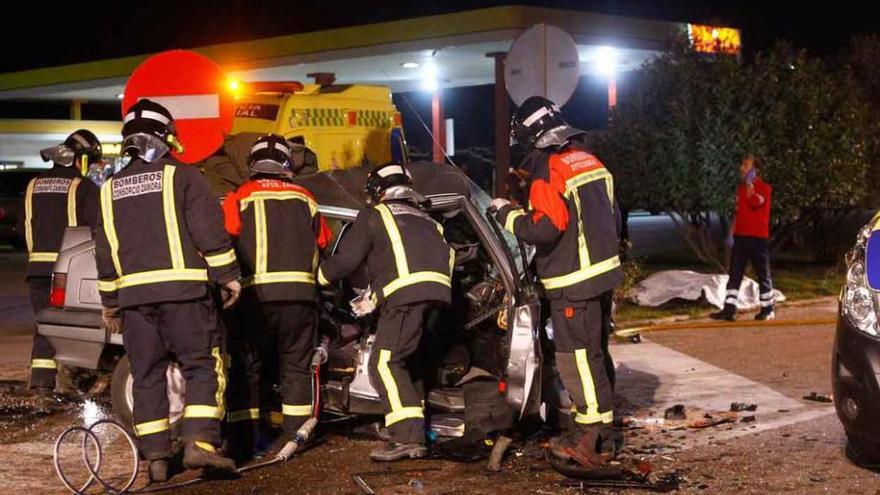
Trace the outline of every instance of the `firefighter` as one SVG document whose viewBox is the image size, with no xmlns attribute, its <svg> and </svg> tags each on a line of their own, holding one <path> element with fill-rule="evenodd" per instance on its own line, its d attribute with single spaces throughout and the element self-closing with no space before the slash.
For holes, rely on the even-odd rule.
<svg viewBox="0 0 880 495">
<path fill-rule="evenodd" d="M 758 276 L 760 311 L 755 315 L 754 320 L 771 320 L 775 318 L 772 281 L 770 266 L 769 230 L 772 187 L 758 175 L 761 167 L 761 159 L 753 155 L 747 155 L 741 160 L 740 169 L 742 181 L 738 186 L 736 194 L 736 210 L 728 241 L 731 251 L 730 267 L 724 307 L 721 311 L 710 315 L 712 319 L 734 321 L 736 312 L 736 303 L 746 267 L 750 261 Z"/>
<path fill-rule="evenodd" d="M 271 134 L 257 140 L 251 149 L 248 162 L 251 179 L 226 197 L 223 206 L 227 232 L 236 239 L 236 248 L 243 272 L 242 286 L 244 290 L 240 313 L 241 324 L 231 332 L 232 374 L 229 393 L 229 411 L 227 415 L 236 452 L 246 458 L 253 450 L 260 413 L 260 380 L 265 361 L 277 361 L 279 365 L 284 435 L 291 441 L 300 427 L 314 413 L 309 365 L 312 351 L 316 344 L 318 318 L 316 276 L 319 251 L 328 246 L 332 233 L 317 209 L 316 201 L 310 192 L 292 182 L 291 161 L 292 150 L 282 136 Z"/>
<path fill-rule="evenodd" d="M 612 176 L 598 159 L 586 151 L 582 141 L 584 132 L 568 126 L 554 102 L 534 95 L 522 103 L 511 121 L 511 139 L 527 152 L 522 167 L 532 178 L 528 209 L 515 208 L 502 199 L 493 200 L 499 223 L 523 241 L 536 246 L 535 265 L 546 297 L 549 301 L 558 373 L 573 402 L 574 428 L 551 440 L 551 454 L 563 459 L 570 459 L 587 466 L 601 464 L 600 452 L 615 447 L 621 438 L 613 428 L 613 391 L 607 368 L 607 346 L 602 335 L 610 317 L 609 293 L 622 283 L 623 276 L 618 253 L 619 217 Z"/>
<path fill-rule="evenodd" d="M 92 181 L 83 178 L 82 171 L 101 161 L 102 155 L 101 143 L 91 131 L 80 129 L 68 136 L 62 144 L 41 151 L 42 160 L 52 162 L 54 166 L 29 182 L 25 193 L 23 215 L 19 215 L 17 231 L 24 236 L 28 252 L 28 262 L 26 278 L 30 288 L 30 297 L 35 315 L 49 304 L 51 277 L 66 227 L 81 226 L 94 226 L 98 211 L 98 188 Z M 46 411 L 56 384 L 57 365 L 54 360 L 55 350 L 46 338 L 35 334 L 33 342 L 31 366 L 31 386 L 37 393 L 39 410 Z"/>
<path fill-rule="evenodd" d="M 176 358 L 186 382 L 186 400 L 181 427 L 185 467 L 231 472 L 236 468 L 233 462 L 219 453 L 221 420 L 224 416 L 225 366 L 222 354 L 220 329 L 211 286 L 218 283 L 226 306 L 235 302 L 240 291 L 239 268 L 231 242 L 223 227 L 223 217 L 219 202 L 211 195 L 209 184 L 196 168 L 175 163 L 168 154 L 172 149 L 181 152 L 171 112 L 147 98 L 132 105 L 124 117 L 122 149 L 130 159 L 125 167 L 104 183 L 100 192 L 101 214 L 97 222 L 96 255 L 105 326 L 114 331 L 122 330 L 133 381 L 133 420 L 143 457 L 150 461 L 150 478 L 158 482 L 168 478 L 168 460 L 172 455 L 165 369 Z"/>
<path fill-rule="evenodd" d="M 390 440 L 387 445 L 371 452 L 370 457 L 377 461 L 394 461 L 406 458 L 420 458 L 426 455 L 424 424 L 423 393 L 414 383 L 411 375 L 415 368 L 412 360 L 419 345 L 424 323 L 437 309 L 451 300 L 451 275 L 455 254 L 444 239 L 443 228 L 422 209 L 428 201 L 413 189 L 412 178 L 403 165 L 389 163 L 375 168 L 368 175 L 365 186 L 368 207 L 362 210 L 341 241 L 336 254 L 324 262 L 318 272 L 319 284 L 326 286 L 349 276 L 365 263 L 370 282 L 368 290 L 353 305 L 357 314 L 365 314 L 378 307 L 379 312 L 369 365 L 371 381 L 380 393 Z"/>
</svg>

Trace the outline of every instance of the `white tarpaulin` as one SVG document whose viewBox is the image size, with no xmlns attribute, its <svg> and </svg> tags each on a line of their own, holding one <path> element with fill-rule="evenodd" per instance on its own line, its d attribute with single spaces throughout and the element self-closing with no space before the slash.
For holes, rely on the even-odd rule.
<svg viewBox="0 0 880 495">
<path fill-rule="evenodd" d="M 726 285 L 729 277 L 725 274 L 706 274 L 685 270 L 671 270 L 656 273 L 648 277 L 636 286 L 627 294 L 627 298 L 642 306 L 656 307 L 676 298 L 695 301 L 703 297 L 711 304 L 719 308 L 723 308 L 726 292 Z M 750 309 L 759 307 L 759 286 L 754 280 L 744 277 L 736 304 L 738 309 Z M 785 296 L 778 290 L 774 290 L 774 300 L 778 302 L 785 301 Z"/>
</svg>

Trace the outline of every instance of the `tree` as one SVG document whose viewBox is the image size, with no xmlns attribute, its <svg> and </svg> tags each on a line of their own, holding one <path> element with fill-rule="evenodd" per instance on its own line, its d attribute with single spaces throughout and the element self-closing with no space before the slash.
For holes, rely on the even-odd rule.
<svg viewBox="0 0 880 495">
<path fill-rule="evenodd" d="M 726 221 L 733 213 L 738 163 L 745 154 L 759 154 L 765 158 L 765 176 L 774 187 L 773 210 L 775 243 L 782 243 L 803 237 L 810 241 L 818 258 L 829 256 L 835 229 L 864 202 L 870 165 L 866 152 L 870 132 L 863 94 L 848 70 L 832 71 L 822 62 L 781 42 L 750 64 L 742 64 L 734 57 L 708 57 L 681 49 L 646 63 L 623 89 L 608 130 L 597 143 L 597 153 L 615 174 L 620 204 L 629 209 L 641 208 L 668 213 L 680 228 L 684 240 L 701 261 L 724 271 L 726 255 L 722 240 L 726 235 Z M 720 220 L 721 230 L 713 230 L 713 220 Z"/>
</svg>

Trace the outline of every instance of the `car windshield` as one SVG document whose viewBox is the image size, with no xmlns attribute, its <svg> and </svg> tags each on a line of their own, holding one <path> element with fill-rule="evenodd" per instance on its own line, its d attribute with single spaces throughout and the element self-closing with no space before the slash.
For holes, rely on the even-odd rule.
<svg viewBox="0 0 880 495">
<path fill-rule="evenodd" d="M 490 218 L 487 214 L 491 201 L 491 197 L 481 188 L 475 183 L 469 180 L 470 194 L 470 199 L 476 207 L 480 214 L 490 223 L 495 222 L 495 218 Z M 504 242 L 511 253 L 519 276 L 524 276 L 524 271 L 522 264 L 522 257 L 520 253 L 520 246 L 516 238 L 509 232 L 501 228 L 502 236 Z"/>
</svg>

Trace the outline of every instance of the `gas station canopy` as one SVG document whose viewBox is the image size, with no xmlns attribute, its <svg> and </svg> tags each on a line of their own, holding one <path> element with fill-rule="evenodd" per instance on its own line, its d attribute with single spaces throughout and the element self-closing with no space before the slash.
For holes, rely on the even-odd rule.
<svg viewBox="0 0 880 495">
<path fill-rule="evenodd" d="M 509 51 L 514 40 L 529 28 L 538 24 L 555 25 L 570 34 L 576 45 L 580 75 L 600 77 L 608 82 L 609 106 L 616 104 L 616 74 L 629 71 L 669 49 L 677 38 L 690 37 L 692 45 L 706 52 L 739 50 L 739 30 L 549 8 L 519 6 L 503 6 L 421 17 L 195 48 L 187 47 L 216 61 L 235 82 L 288 81 L 310 82 L 313 74 L 332 74 L 337 84 L 368 84 L 388 86 L 393 93 L 427 90 L 433 93 L 434 129 L 438 135 L 434 145 L 434 159 L 442 162 L 443 124 L 439 89 L 495 84 L 495 141 L 506 143 L 507 112 L 500 56 Z M 60 137 L 81 127 L 99 129 L 100 138 L 111 147 L 118 140 L 120 123 L 79 121 L 81 103 L 112 103 L 120 100 L 129 76 L 150 54 L 0 74 L 0 100 L 71 102 L 71 120 L 21 120 L 0 118 L 0 163 L 10 167 L 43 167 L 34 150 L 57 143 Z M 506 171 L 506 146 L 500 147 L 496 165 L 499 172 Z"/>
<path fill-rule="evenodd" d="M 614 48 L 614 63 L 618 71 L 634 70 L 647 59 L 666 49 L 675 36 L 687 34 L 687 24 L 647 20 L 566 10 L 516 6 L 505 6 L 270 38 L 266 39 L 194 48 L 217 62 L 233 76 L 243 81 L 290 80 L 308 81 L 307 73 L 334 72 L 337 83 L 381 84 L 389 86 L 393 92 L 490 84 L 494 82 L 494 62 L 486 53 L 507 51 L 515 38 L 526 29 L 538 23 L 554 24 L 569 32 L 578 45 L 582 75 L 594 72 L 604 63 L 610 46 Z M 0 99 L 111 102 L 118 98 L 131 71 L 148 56 L 144 55 L 32 70 L 0 75 Z"/>
</svg>

